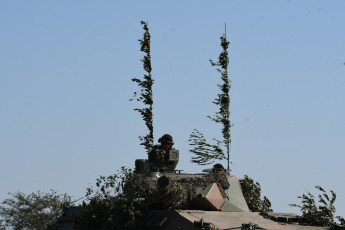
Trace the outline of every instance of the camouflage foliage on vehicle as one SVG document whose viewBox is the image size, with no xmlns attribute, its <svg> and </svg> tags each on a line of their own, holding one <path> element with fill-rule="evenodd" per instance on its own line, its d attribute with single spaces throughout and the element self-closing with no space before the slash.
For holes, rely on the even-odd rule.
<svg viewBox="0 0 345 230">
<path fill-rule="evenodd" d="M 158 180 L 158 186 L 164 188 L 165 193 L 164 194 L 164 198 L 168 200 L 175 200 L 173 205 L 170 205 L 170 209 L 176 209 L 181 208 L 188 209 L 188 201 L 192 200 L 196 195 L 196 190 L 199 188 L 205 188 L 209 185 L 215 183 L 217 184 L 220 191 L 223 197 L 226 198 L 225 190 L 229 189 L 230 185 L 224 172 L 220 172 L 218 173 L 214 173 L 206 174 L 201 177 L 188 177 L 177 180 L 170 179 L 166 177 L 163 177 Z M 164 185 L 170 185 L 165 187 Z"/>
<path fill-rule="evenodd" d="M 244 175 L 244 178 L 240 180 L 241 187 L 243 195 L 247 203 L 249 209 L 254 212 L 272 212 L 271 203 L 267 197 L 265 195 L 261 201 L 261 186 L 259 182 L 254 182 L 254 180 L 246 175 Z"/>
<path fill-rule="evenodd" d="M 318 199 L 319 204 L 317 204 L 315 198 L 310 191 L 306 190 L 307 194 L 302 194 L 302 196 L 298 196 L 299 199 L 302 199 L 301 205 L 294 204 L 290 204 L 291 207 L 298 207 L 302 210 L 302 215 L 307 223 L 312 225 L 333 227 L 337 224 L 334 220 L 334 215 L 336 210 L 334 205 L 336 198 L 336 193 L 330 189 L 331 194 L 331 198 L 329 195 L 322 187 L 318 185 L 314 187 L 323 193 L 318 195 L 319 201 Z M 340 216 L 336 216 L 341 225 L 345 225 L 345 219 Z"/>
<path fill-rule="evenodd" d="M 231 86 L 231 82 L 228 76 L 228 67 L 229 59 L 227 50 L 230 42 L 226 38 L 225 34 L 220 37 L 221 41 L 221 46 L 223 50 L 219 56 L 217 62 L 210 61 L 211 65 L 221 67 L 216 69 L 221 75 L 221 79 L 223 84 L 219 84 L 218 87 L 220 88 L 221 92 L 213 102 L 215 104 L 219 106 L 219 111 L 215 113 L 214 117 L 208 116 L 211 120 L 217 123 L 223 124 L 222 131 L 223 140 L 218 140 L 214 138 L 213 139 L 217 144 L 209 144 L 206 140 L 203 134 L 196 129 L 192 133 L 189 140 L 190 144 L 194 149 L 188 150 L 195 155 L 191 160 L 191 162 L 201 165 L 205 165 L 210 164 L 214 162 L 214 160 L 221 160 L 226 159 L 228 163 L 227 167 L 229 170 L 230 156 L 230 151 L 231 137 L 230 130 L 231 126 L 230 119 L 230 98 L 229 93 Z M 224 146 L 226 150 L 226 156 L 225 154 L 221 146 Z"/>
<path fill-rule="evenodd" d="M 140 44 L 142 48 L 140 50 L 146 54 L 142 60 L 141 58 L 142 64 L 143 62 L 143 67 L 146 72 L 143 79 L 133 78 L 132 79 L 133 82 L 136 82 L 141 89 L 139 95 L 135 91 L 133 97 L 138 101 L 142 101 L 146 107 L 142 108 L 135 108 L 134 110 L 139 112 L 144 120 L 146 125 L 149 130 L 148 134 L 144 136 L 139 136 L 140 142 L 141 140 L 141 145 L 144 145 L 147 152 L 152 148 L 154 140 L 153 133 L 153 100 L 152 87 L 154 80 L 152 77 L 151 56 L 150 51 L 150 39 L 151 37 L 149 32 L 149 28 L 147 22 L 141 21 L 143 28 L 145 31 L 143 35 L 143 39 L 139 39 Z"/>
<path fill-rule="evenodd" d="M 157 184 L 157 188 L 156 192 L 151 195 L 150 200 L 150 207 L 153 209 L 167 210 L 178 209 L 186 209 L 188 205 L 187 203 L 188 197 L 187 191 L 184 185 L 177 181 L 169 179 L 168 177 L 163 176 L 158 179 Z"/>
<path fill-rule="evenodd" d="M 149 196 L 153 189 L 153 183 L 146 175 L 133 173 L 133 170 L 123 167 L 122 167 L 120 171 L 113 175 L 107 177 L 101 176 L 96 180 L 96 188 L 92 187 L 87 189 L 86 200 L 83 204 L 81 216 L 77 223 L 77 229 L 85 230 L 106 229 L 136 229 L 140 223 L 148 209 L 147 201 Z"/>
<path fill-rule="evenodd" d="M 216 143 L 217 144 L 209 144 L 206 140 L 203 134 L 196 129 L 194 129 L 194 130 L 190 136 L 189 140 L 190 144 L 188 144 L 194 148 L 188 151 L 196 155 L 191 160 L 192 163 L 196 163 L 199 165 L 208 165 L 215 162 L 213 161 L 215 160 L 221 160 L 225 159 L 224 156 L 223 150 L 220 146 L 221 142 L 215 139 Z"/>
<path fill-rule="evenodd" d="M 229 185 L 225 173 L 207 174 L 198 178 L 185 178 L 178 180 L 174 180 L 167 177 L 163 176 L 158 179 L 153 179 L 148 177 L 144 174 L 135 173 L 130 169 L 124 167 L 115 174 L 107 177 L 101 176 L 97 179 L 95 188 L 91 187 L 87 189 L 86 200 L 83 204 L 80 218 L 77 222 L 77 229 L 89 230 L 102 229 L 138 229 L 142 224 L 149 210 L 163 210 L 188 209 L 188 203 L 196 194 L 197 187 L 205 187 L 210 184 L 217 183 L 225 199 L 224 190 L 228 189 Z"/>
</svg>

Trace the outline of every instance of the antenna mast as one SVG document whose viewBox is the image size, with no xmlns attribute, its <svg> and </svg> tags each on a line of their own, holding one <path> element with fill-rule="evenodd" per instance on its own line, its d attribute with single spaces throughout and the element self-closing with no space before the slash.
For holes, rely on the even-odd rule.
<svg viewBox="0 0 345 230">
<path fill-rule="evenodd" d="M 226 21 L 225 23 L 225 39 L 226 37 Z"/>
</svg>

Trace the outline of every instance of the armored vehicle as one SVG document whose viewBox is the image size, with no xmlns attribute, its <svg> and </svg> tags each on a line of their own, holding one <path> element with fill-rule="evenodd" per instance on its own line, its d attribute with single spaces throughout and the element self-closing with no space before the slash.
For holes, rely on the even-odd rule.
<svg viewBox="0 0 345 230">
<path fill-rule="evenodd" d="M 167 210 L 151 210 L 143 227 L 147 229 L 217 229 L 270 229 L 274 230 L 283 229 L 328 229 L 323 227 L 319 227 L 302 225 L 303 221 L 302 217 L 293 213 L 279 213 L 269 212 L 265 213 L 251 212 L 242 193 L 240 181 L 236 176 L 230 174 L 230 170 L 226 170 L 222 167 L 214 167 L 211 169 L 205 169 L 202 173 L 194 174 L 185 174 L 181 172 L 184 170 L 166 170 L 163 166 L 161 171 L 150 171 L 150 169 L 158 167 L 150 167 L 150 162 L 146 160 L 136 160 L 136 171 L 139 173 L 147 173 L 153 178 L 157 180 L 157 185 L 161 187 L 167 187 L 171 184 L 186 181 L 190 183 L 196 182 L 195 188 L 191 197 L 187 198 L 186 203 L 187 209 Z M 168 158 L 177 164 L 179 155 L 177 150 L 168 153 Z M 201 178 L 208 178 L 202 181 Z M 196 183 L 201 180 L 201 183 Z M 162 199 L 161 202 L 166 202 Z"/>
<path fill-rule="evenodd" d="M 148 175 L 157 188 L 155 193 L 152 193 L 151 202 L 151 209 L 145 214 L 146 218 L 142 225 L 139 229 L 186 230 L 209 229 L 233 229 L 252 230 L 256 229 L 279 230 L 298 230 L 307 229 L 305 230 L 330 229 L 326 227 L 308 226 L 303 224 L 303 217 L 293 213 L 284 213 L 264 212 L 266 213 L 253 212 L 249 209 L 242 192 L 240 181 L 235 175 L 231 175 L 230 170 L 225 170 L 222 166 L 216 165 L 211 169 L 205 169 L 202 173 L 192 174 L 186 174 L 179 170 L 175 169 L 179 159 L 179 151 L 174 149 L 165 153 L 165 157 L 161 156 L 154 157 L 155 160 L 149 159 L 139 159 L 135 161 L 135 173 Z M 74 207 L 65 210 L 63 214 L 51 229 L 58 230 L 70 230 L 75 229 L 74 223 L 82 208 Z M 345 229 L 340 227 L 337 229 Z"/>
</svg>

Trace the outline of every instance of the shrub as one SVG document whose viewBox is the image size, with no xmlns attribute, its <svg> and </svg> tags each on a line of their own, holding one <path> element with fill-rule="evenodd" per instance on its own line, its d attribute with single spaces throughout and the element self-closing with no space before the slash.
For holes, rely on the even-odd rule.
<svg viewBox="0 0 345 230">
<path fill-rule="evenodd" d="M 113 175 L 107 177 L 101 176 L 96 180 L 96 188 L 91 187 L 87 189 L 86 202 L 83 202 L 82 211 L 81 215 L 77 223 L 77 229 L 81 229 L 85 230 L 92 229 L 135 229 L 137 225 L 148 209 L 147 202 L 149 195 L 152 190 L 150 187 L 151 183 L 149 178 L 142 174 L 133 173 L 133 170 L 123 167 L 122 167 L 120 171 Z"/>
<path fill-rule="evenodd" d="M 245 199 L 250 210 L 254 212 L 272 212 L 271 203 L 267 197 L 265 195 L 261 201 L 261 186 L 258 182 L 254 182 L 252 178 L 251 178 L 246 175 L 244 175 L 244 179 L 241 180 L 241 186 L 243 195 Z"/>
<path fill-rule="evenodd" d="M 4 200 L 0 206 L 0 226 L 2 225 L 16 229 L 21 230 L 19 229 L 33 230 L 46 229 L 49 225 L 53 224 L 54 220 L 61 215 L 64 207 L 70 206 L 77 202 L 77 200 L 72 200 L 71 196 L 64 194 L 57 194 L 57 191 L 52 190 L 47 193 L 39 191 L 27 195 L 21 192 L 13 193 L 9 193 L 12 197 Z"/>
<path fill-rule="evenodd" d="M 306 190 L 307 194 L 302 194 L 302 196 L 298 196 L 301 200 L 302 198 L 301 205 L 294 204 L 290 204 L 291 207 L 298 207 L 302 210 L 302 215 L 305 219 L 306 223 L 312 225 L 323 226 L 327 226 L 331 227 L 336 225 L 334 218 L 334 214 L 336 210 L 334 205 L 336 198 L 336 194 L 334 191 L 330 190 L 332 197 L 330 197 L 326 191 L 322 187 L 318 185 L 314 187 L 323 193 L 318 195 L 319 200 L 319 204 L 316 203 L 315 198 L 310 191 Z M 337 215 L 336 219 L 337 218 L 342 225 L 345 225 L 345 221 L 343 217 Z"/>
</svg>

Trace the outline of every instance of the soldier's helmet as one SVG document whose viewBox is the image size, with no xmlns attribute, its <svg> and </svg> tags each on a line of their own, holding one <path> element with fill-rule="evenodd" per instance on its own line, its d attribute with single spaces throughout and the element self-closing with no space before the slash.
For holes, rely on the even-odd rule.
<svg viewBox="0 0 345 230">
<path fill-rule="evenodd" d="M 224 165 L 217 163 L 219 164 L 215 164 L 212 169 L 212 172 L 224 172 L 225 170 L 223 166 Z"/>
<path fill-rule="evenodd" d="M 171 135 L 169 134 L 165 134 L 157 140 L 159 141 L 157 142 L 161 143 L 170 144 L 172 145 L 173 143 L 173 139 Z"/>
</svg>

